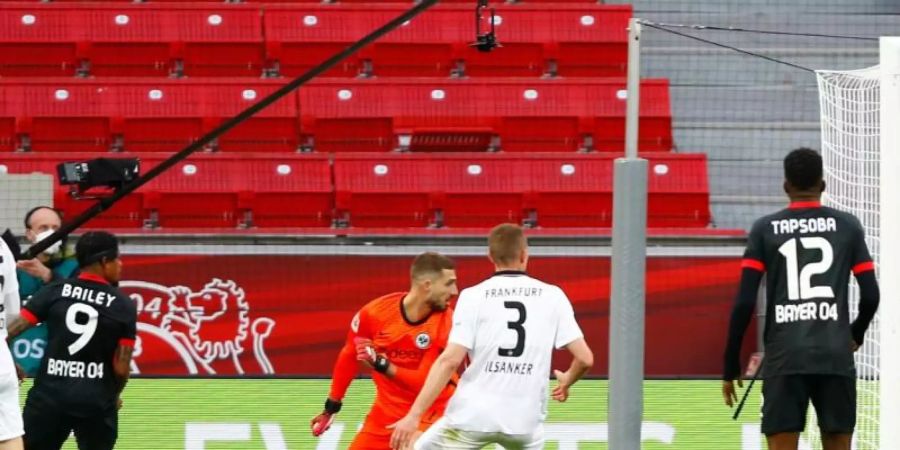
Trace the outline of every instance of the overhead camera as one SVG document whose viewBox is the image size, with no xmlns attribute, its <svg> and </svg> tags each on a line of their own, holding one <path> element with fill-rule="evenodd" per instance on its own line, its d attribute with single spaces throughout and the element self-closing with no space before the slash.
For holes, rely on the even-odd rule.
<svg viewBox="0 0 900 450">
<path fill-rule="evenodd" d="M 495 32 L 496 21 L 494 8 L 490 9 L 490 23 L 488 31 L 482 32 L 483 15 L 482 14 L 483 10 L 488 8 L 488 0 L 478 0 L 475 16 L 476 22 L 476 41 L 470 45 L 482 52 L 489 52 L 501 46 L 497 40 Z"/>
<path fill-rule="evenodd" d="M 99 158 L 81 162 L 68 162 L 60 163 L 57 167 L 57 173 L 60 184 L 73 186 L 73 196 L 77 196 L 92 188 L 106 188 L 114 190 L 120 189 L 126 184 L 139 177 L 139 160 L 132 158 L 113 159 L 109 158 Z"/>
</svg>

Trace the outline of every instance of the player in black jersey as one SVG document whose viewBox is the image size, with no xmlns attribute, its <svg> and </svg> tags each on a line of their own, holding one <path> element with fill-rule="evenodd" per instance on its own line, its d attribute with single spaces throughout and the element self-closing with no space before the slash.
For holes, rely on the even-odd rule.
<svg viewBox="0 0 900 450">
<path fill-rule="evenodd" d="M 864 334 L 877 309 L 879 294 L 873 263 L 864 239 L 864 229 L 853 215 L 820 205 L 820 198 L 824 188 L 822 159 L 815 151 L 803 148 L 792 151 L 784 160 L 785 190 L 791 202 L 788 208 L 757 220 L 751 229 L 743 261 L 740 288 L 732 313 L 725 355 L 723 393 L 726 402 L 730 407 L 736 399 L 733 381 L 740 378 L 739 354 L 744 333 L 753 313 L 759 284 L 765 273 L 767 298 L 762 371 L 764 404 L 762 426 L 770 450 L 797 450 L 800 431 L 804 430 L 808 405 L 811 400 L 816 410 L 825 450 L 850 450 L 852 434 L 856 423 L 856 391 L 853 353 L 863 342 Z M 851 272 L 856 276 L 860 289 L 859 315 L 851 324 L 848 303 L 848 283 Z"/>
<path fill-rule="evenodd" d="M 32 325 L 44 322 L 48 325 L 48 345 L 33 387 L 29 391 L 23 414 L 25 430 L 25 450 L 59 450 L 72 431 L 80 450 L 101 450 L 112 449 L 117 438 L 120 395 L 129 377 L 130 363 L 136 335 L 136 304 L 114 286 L 119 282 L 122 265 L 115 236 L 105 232 L 88 232 L 81 237 L 76 246 L 76 253 L 81 272 L 78 278 L 56 281 L 35 294 L 9 328 L 9 341 Z"/>
</svg>

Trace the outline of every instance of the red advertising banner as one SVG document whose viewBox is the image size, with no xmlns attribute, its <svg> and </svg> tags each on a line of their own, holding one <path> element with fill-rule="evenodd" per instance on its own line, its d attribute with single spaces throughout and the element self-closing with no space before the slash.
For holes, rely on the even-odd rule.
<svg viewBox="0 0 900 450">
<path fill-rule="evenodd" d="M 328 376 L 354 313 L 369 300 L 390 292 L 407 290 L 410 256 L 318 255 L 126 255 L 121 288 L 139 303 L 139 340 L 133 370 L 143 375 L 241 375 Z M 649 257 L 647 267 L 646 372 L 651 376 L 717 376 L 720 372 L 729 313 L 740 271 L 738 257 Z M 528 270 L 533 276 L 561 286 L 572 300 L 578 320 L 596 356 L 595 375 L 605 375 L 608 361 L 609 289 L 610 259 L 606 257 L 573 256 L 553 257 L 533 257 Z M 461 289 L 490 276 L 492 268 L 484 256 L 455 257 Z M 565 354 L 555 364 L 567 364 Z M 753 342 L 752 326 L 748 344 Z"/>
</svg>

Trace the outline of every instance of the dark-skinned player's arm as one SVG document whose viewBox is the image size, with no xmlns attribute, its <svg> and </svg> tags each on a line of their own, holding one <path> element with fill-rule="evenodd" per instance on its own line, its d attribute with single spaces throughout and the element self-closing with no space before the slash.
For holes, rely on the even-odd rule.
<svg viewBox="0 0 900 450">
<path fill-rule="evenodd" d="M 129 317 L 125 324 L 113 357 L 113 370 L 115 378 L 117 391 L 117 408 L 122 408 L 122 403 L 121 394 L 124 390 L 130 378 L 131 364 L 137 333 L 136 327 L 137 323 L 137 313 L 136 304 L 133 302 L 126 305 L 130 308 L 128 313 Z"/>
<path fill-rule="evenodd" d="M 134 339 L 129 343 L 123 339 L 116 348 L 113 360 L 113 369 L 116 381 L 117 395 L 117 408 L 122 408 L 121 394 L 129 381 L 132 356 L 134 349 Z"/>
<path fill-rule="evenodd" d="M 860 224 L 854 239 L 854 248 L 853 252 L 854 264 L 852 271 L 859 287 L 859 304 L 857 317 L 851 325 L 851 333 L 853 340 L 852 347 L 854 351 L 863 344 L 865 334 L 878 308 L 880 301 L 880 292 L 875 273 L 875 267 L 866 244 L 864 230 Z"/>
<path fill-rule="evenodd" d="M 748 244 L 741 265 L 742 269 L 738 292 L 731 313 L 727 339 L 724 356 L 724 363 L 722 392 L 725 404 L 731 407 L 738 401 L 734 386 L 734 380 L 737 380 L 738 387 L 742 387 L 742 382 L 740 378 L 741 367 L 740 360 L 740 352 L 746 329 L 751 320 L 756 304 L 759 285 L 765 272 L 765 265 L 762 250 L 762 231 L 755 224 L 748 238 Z"/>
</svg>

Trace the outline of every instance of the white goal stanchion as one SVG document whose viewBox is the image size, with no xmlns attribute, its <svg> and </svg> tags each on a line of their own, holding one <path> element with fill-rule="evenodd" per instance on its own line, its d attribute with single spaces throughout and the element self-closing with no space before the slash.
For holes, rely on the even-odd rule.
<svg viewBox="0 0 900 450">
<path fill-rule="evenodd" d="M 825 167 L 826 190 L 825 203 L 856 215 L 864 225 L 868 244 L 877 264 L 882 296 L 880 309 L 867 334 L 866 344 L 856 354 L 858 384 L 858 420 L 854 448 L 858 450 L 877 450 L 891 448 L 887 443 L 900 443 L 900 316 L 900 181 L 900 38 L 881 38 L 881 61 L 879 66 L 855 71 L 817 71 L 821 111 L 822 151 Z M 854 283 L 851 287 L 851 318 L 858 312 L 858 290 Z M 814 418 L 808 422 L 810 440 L 818 444 L 816 422 Z"/>
</svg>

